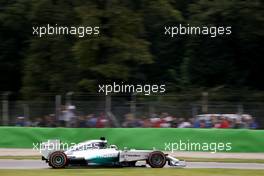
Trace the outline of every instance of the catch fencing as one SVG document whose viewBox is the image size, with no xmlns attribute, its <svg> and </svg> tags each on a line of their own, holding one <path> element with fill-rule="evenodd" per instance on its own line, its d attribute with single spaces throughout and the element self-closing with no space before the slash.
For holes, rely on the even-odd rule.
<svg viewBox="0 0 264 176">
<path fill-rule="evenodd" d="M 86 116 L 90 114 L 94 114 L 98 115 L 102 113 L 106 113 L 111 112 L 119 122 L 120 125 L 124 119 L 125 114 L 132 113 L 138 118 L 145 117 L 150 117 L 154 114 L 158 114 L 165 112 L 178 118 L 189 118 L 196 117 L 196 115 L 205 113 L 214 114 L 249 114 L 256 118 L 262 128 L 264 124 L 264 102 L 260 101 L 234 101 L 226 100 L 228 101 L 210 100 L 210 97 L 185 95 L 157 96 L 149 96 L 133 95 L 119 96 L 115 95 L 109 96 L 96 95 L 78 94 L 72 94 L 69 96 L 55 95 L 42 100 L 27 101 L 11 100 L 2 98 L 0 108 L 0 125 L 13 125 L 18 117 L 23 117 L 32 121 L 37 118 L 41 118 L 47 115 L 52 115 L 57 119 L 59 112 L 64 105 L 71 105 L 75 107 L 75 113 L 79 116 Z"/>
</svg>

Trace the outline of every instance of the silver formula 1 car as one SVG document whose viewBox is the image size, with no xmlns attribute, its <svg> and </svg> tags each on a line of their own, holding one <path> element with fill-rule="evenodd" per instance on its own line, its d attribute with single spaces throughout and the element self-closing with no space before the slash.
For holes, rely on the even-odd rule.
<svg viewBox="0 0 264 176">
<path fill-rule="evenodd" d="M 44 160 L 53 168 L 63 168 L 67 166 L 99 166 L 122 167 L 140 167 L 136 163 L 139 161 L 145 161 L 143 166 L 145 167 L 148 165 L 153 168 L 163 168 L 167 162 L 169 166 L 184 167 L 186 162 L 179 160 L 160 151 L 152 150 L 141 150 L 129 149 L 119 150 L 116 145 L 112 145 L 108 146 L 104 136 L 98 140 L 89 140 L 72 146 L 66 150 L 61 150 L 61 144 L 59 140 L 49 140 L 46 142 L 41 143 L 40 149 L 42 156 L 42 160 Z"/>
</svg>

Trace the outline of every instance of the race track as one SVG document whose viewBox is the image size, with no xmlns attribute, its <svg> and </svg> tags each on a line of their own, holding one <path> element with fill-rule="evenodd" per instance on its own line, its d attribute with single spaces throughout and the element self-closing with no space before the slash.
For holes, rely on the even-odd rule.
<svg viewBox="0 0 264 176">
<path fill-rule="evenodd" d="M 239 169 L 264 169 L 264 164 L 252 163 L 226 163 L 208 162 L 189 162 L 185 163 L 187 164 L 186 168 L 220 168 Z M 44 162 L 39 160 L 16 160 L 6 159 L 4 160 L 0 160 L 0 169 L 47 169 L 51 168 Z M 167 169 L 170 166 L 166 166 Z"/>
</svg>

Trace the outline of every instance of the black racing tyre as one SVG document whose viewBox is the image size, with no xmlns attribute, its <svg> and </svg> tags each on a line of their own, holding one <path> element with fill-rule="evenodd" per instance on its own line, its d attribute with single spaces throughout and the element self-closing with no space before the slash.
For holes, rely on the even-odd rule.
<svg viewBox="0 0 264 176">
<path fill-rule="evenodd" d="M 152 168 L 163 168 L 166 163 L 166 156 L 163 152 L 157 151 L 153 151 L 155 152 L 151 152 L 148 157 L 147 162 Z"/>
<path fill-rule="evenodd" d="M 53 168 L 59 169 L 57 168 L 63 168 L 68 165 L 68 161 L 67 157 L 65 153 L 61 151 L 54 151 L 56 152 L 51 153 L 49 157 L 49 166 L 50 166 Z"/>
</svg>

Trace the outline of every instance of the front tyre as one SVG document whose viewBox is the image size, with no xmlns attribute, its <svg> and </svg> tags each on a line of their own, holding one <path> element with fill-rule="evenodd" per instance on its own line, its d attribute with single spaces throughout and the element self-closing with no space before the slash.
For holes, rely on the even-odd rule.
<svg viewBox="0 0 264 176">
<path fill-rule="evenodd" d="M 57 168 L 55 169 L 62 168 L 63 168 L 68 165 L 68 161 L 67 157 L 65 153 L 61 151 L 56 151 L 52 153 L 51 154 L 49 157 L 49 165 L 53 168 Z"/>
<path fill-rule="evenodd" d="M 166 163 L 166 157 L 164 153 L 159 151 L 153 151 L 155 152 L 151 152 L 149 155 L 148 160 L 147 158 L 147 163 L 153 168 L 163 168 Z"/>
</svg>

